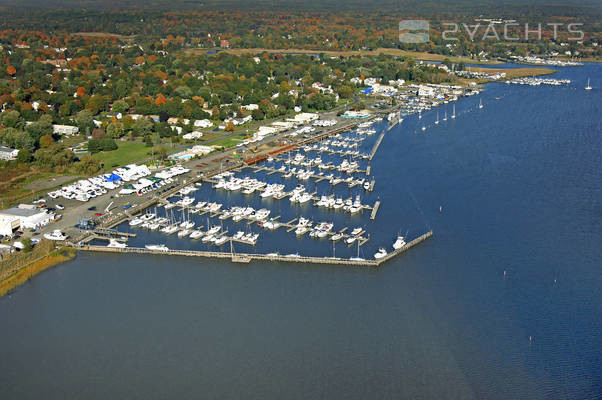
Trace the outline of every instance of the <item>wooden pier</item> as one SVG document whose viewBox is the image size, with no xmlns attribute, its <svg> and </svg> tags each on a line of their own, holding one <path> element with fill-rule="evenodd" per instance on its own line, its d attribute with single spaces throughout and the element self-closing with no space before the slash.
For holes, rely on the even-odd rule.
<svg viewBox="0 0 602 400">
<path fill-rule="evenodd" d="M 385 133 L 385 131 L 383 131 L 378 138 L 375 144 L 369 157 L 368 156 L 369 160 L 372 160 L 382 141 L 384 137 Z"/>
<path fill-rule="evenodd" d="M 210 258 L 229 259 L 233 262 L 244 263 L 248 263 L 253 260 L 303 263 L 333 265 L 377 267 L 425 240 L 433 236 L 432 230 L 408 243 L 399 249 L 392 252 L 383 258 L 378 260 L 351 259 L 331 257 L 313 257 L 294 255 L 272 255 L 252 253 L 217 252 L 209 251 L 185 250 L 170 250 L 164 251 L 133 247 L 119 248 L 115 248 L 103 246 L 87 245 L 76 246 L 77 250 L 111 253 L 130 254 L 174 255 L 181 256 Z"/>
<path fill-rule="evenodd" d="M 370 218 L 372 220 L 374 220 L 378 211 L 380 204 L 380 200 L 377 200 L 375 203 L 374 207 L 372 208 L 372 212 Z"/>
</svg>

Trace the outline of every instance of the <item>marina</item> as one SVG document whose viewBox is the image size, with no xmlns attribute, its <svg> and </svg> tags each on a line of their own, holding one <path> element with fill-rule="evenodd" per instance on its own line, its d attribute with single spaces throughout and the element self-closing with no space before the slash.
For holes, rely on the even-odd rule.
<svg viewBox="0 0 602 400">
<path fill-rule="evenodd" d="M 279 152 L 223 167 L 191 178 L 184 174 L 181 182 L 165 191 L 148 196 L 145 201 L 123 210 L 93 230 L 85 232 L 71 241 L 80 249 L 92 251 L 128 252 L 225 258 L 237 263 L 264 260 L 377 266 L 431 236 L 432 230 L 419 234 L 401 249 L 394 248 L 388 253 L 378 252 L 373 256 L 362 249 L 371 239 L 369 223 L 375 221 L 381 202 L 374 192 L 376 180 L 366 178 L 371 172 L 370 164 L 383 140 L 387 129 L 376 136 L 374 127 L 380 122 L 366 122 L 316 133 L 316 137 L 303 139 L 297 146 Z M 313 243 L 309 254 L 294 253 L 282 255 L 270 246 L 274 239 L 285 235 L 297 241 Z M 382 249 L 391 246 L 384 243 L 375 245 Z M 384 121 L 388 126 L 396 121 Z"/>
</svg>

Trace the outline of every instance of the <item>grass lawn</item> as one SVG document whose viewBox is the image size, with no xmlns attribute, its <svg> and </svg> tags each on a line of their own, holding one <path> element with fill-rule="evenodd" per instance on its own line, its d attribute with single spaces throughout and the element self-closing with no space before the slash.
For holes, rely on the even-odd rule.
<svg viewBox="0 0 602 400">
<path fill-rule="evenodd" d="M 206 145 L 219 146 L 221 146 L 227 148 L 233 147 L 245 140 L 245 135 L 243 134 L 237 134 L 239 135 L 235 135 L 228 137 L 226 137 L 212 141 L 207 142 Z"/>
<path fill-rule="evenodd" d="M 142 141 L 117 141 L 118 149 L 111 151 L 104 151 L 94 154 L 94 157 L 100 160 L 104 165 L 104 170 L 109 170 L 119 166 L 135 163 L 148 158 L 151 150 L 151 148 L 147 147 Z"/>
<path fill-rule="evenodd" d="M 528 67 L 514 68 L 500 69 L 480 67 L 467 67 L 467 70 L 473 72 L 481 72 L 489 74 L 506 73 L 506 79 L 510 79 L 522 77 L 526 77 L 544 75 L 551 74 L 557 72 L 554 70 L 549 68 L 539 67 Z"/>
</svg>

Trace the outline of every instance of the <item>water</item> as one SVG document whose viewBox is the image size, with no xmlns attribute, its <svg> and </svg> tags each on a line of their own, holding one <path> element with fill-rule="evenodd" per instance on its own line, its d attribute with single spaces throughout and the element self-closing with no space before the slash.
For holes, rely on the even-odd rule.
<svg viewBox="0 0 602 400">
<path fill-rule="evenodd" d="M 572 85 L 560 87 L 531 87 L 490 84 L 482 95 L 484 109 L 478 110 L 479 97 L 462 98 L 456 105 L 457 118 L 433 126 L 436 110 L 424 114 L 420 123 L 415 115 L 387 134 L 371 166 L 377 184 L 369 203 L 379 196 L 382 203 L 376 222 L 367 221 L 366 213 L 346 225 L 365 225 L 372 235 L 364 250 L 368 258 L 379 245 L 389 246 L 400 229 L 417 235 L 432 226 L 436 236 L 376 270 L 276 263 L 242 265 L 192 258 L 82 254 L 72 261 L 45 272 L 0 302 L 0 384 L 3 398 L 252 398 L 392 398 L 584 399 L 601 397 L 602 299 L 600 204 L 602 66 L 589 64 L 580 68 L 561 68 L 556 77 L 573 79 Z M 329 251 L 331 244 L 280 234 L 274 247 L 263 231 L 257 248 L 307 252 Z M 304 214 L 284 200 L 272 203 L 284 214 Z M 583 91 L 588 76 L 595 90 Z M 333 215 L 337 228 L 346 222 Z M 340 245 L 336 253 L 354 250 Z M 423 133 L 420 129 L 423 122 L 430 127 Z"/>
</svg>

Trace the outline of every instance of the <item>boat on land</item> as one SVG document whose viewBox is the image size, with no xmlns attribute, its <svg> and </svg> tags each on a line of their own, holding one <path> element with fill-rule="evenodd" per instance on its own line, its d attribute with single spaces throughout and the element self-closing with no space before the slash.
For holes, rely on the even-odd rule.
<svg viewBox="0 0 602 400">
<path fill-rule="evenodd" d="M 43 235 L 45 239 L 46 239 L 54 241 L 62 241 L 66 240 L 68 236 L 64 234 L 59 230 L 53 230 L 50 234 L 47 233 Z"/>
</svg>

